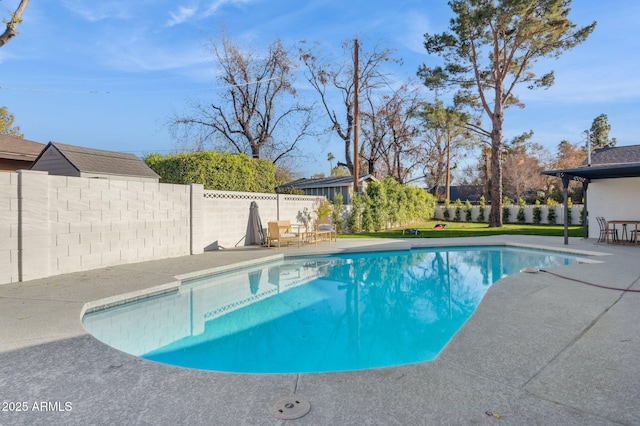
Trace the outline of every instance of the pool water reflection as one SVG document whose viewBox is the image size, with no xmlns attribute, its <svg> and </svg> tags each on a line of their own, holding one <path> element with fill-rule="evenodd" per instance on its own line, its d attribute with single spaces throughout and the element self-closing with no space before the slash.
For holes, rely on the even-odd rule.
<svg viewBox="0 0 640 426">
<path fill-rule="evenodd" d="M 250 269 L 198 279 L 182 285 L 178 292 L 90 314 L 84 317 L 84 325 L 95 337 L 123 351 L 152 360 L 184 367 L 221 371 L 255 373 L 291 373 L 341 371 L 383 367 L 432 360 L 471 315 L 492 283 L 525 267 L 545 267 L 577 263 L 576 258 L 562 254 L 504 247 L 464 247 L 456 248 L 366 253 L 295 259 L 259 265 Z"/>
</svg>

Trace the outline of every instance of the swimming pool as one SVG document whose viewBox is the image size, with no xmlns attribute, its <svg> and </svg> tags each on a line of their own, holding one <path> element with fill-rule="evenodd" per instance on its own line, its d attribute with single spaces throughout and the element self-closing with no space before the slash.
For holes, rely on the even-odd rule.
<svg viewBox="0 0 640 426">
<path fill-rule="evenodd" d="M 492 283 L 525 267 L 545 267 L 578 263 L 576 257 L 558 253 L 499 246 L 409 250 L 296 258 L 258 265 L 242 270 L 201 278 L 182 284 L 177 292 L 88 314 L 83 319 L 84 327 L 98 339 L 118 349 L 147 359 L 184 367 L 220 371 L 250 373 L 283 373 L 326 372 L 377 368 L 432 360 L 471 315 Z"/>
</svg>

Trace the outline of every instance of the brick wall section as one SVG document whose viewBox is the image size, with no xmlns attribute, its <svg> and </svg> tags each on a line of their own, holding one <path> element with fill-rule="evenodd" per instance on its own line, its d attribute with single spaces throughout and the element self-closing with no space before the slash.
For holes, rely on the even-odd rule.
<svg viewBox="0 0 640 426">
<path fill-rule="evenodd" d="M 18 175 L 15 173 L 0 173 L 0 283 L 10 283 L 19 281 L 18 258 L 18 209 Z"/>
</svg>

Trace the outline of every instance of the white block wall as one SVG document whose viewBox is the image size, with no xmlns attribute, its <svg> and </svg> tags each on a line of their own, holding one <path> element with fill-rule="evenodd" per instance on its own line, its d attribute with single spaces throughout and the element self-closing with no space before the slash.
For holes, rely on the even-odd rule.
<svg viewBox="0 0 640 426">
<path fill-rule="evenodd" d="M 15 173 L 0 173 L 0 284 L 24 281 L 55 275 L 130 263 L 194 254 L 209 250 L 245 245 L 251 202 L 257 201 L 264 229 L 269 220 L 287 219 L 296 224 L 298 213 L 305 208 L 312 211 L 316 208 L 320 197 L 217 191 L 205 191 L 201 185 L 174 185 L 148 182 L 57 176 L 50 176 L 47 172 L 22 170 Z"/>
<path fill-rule="evenodd" d="M 251 201 L 256 201 L 263 228 L 267 228 L 267 221 L 276 220 L 277 214 L 277 194 L 268 194 L 241 192 L 215 191 L 204 190 L 204 201 L 203 211 L 204 221 L 204 250 L 214 250 L 220 248 L 230 248 L 244 246 L 249 218 Z"/>
<path fill-rule="evenodd" d="M 19 281 L 18 260 L 18 210 L 18 175 L 15 173 L 0 173 L 0 283 L 9 283 Z"/>
<path fill-rule="evenodd" d="M 205 190 L 203 211 L 204 221 L 203 241 L 205 250 L 212 250 L 220 248 L 230 248 L 244 246 L 249 222 L 250 207 L 252 200 L 257 203 L 260 217 L 265 233 L 268 221 L 283 220 L 289 220 L 293 223 L 298 223 L 297 216 L 305 207 L 311 212 L 318 206 L 318 200 L 324 200 L 325 197 L 293 195 L 220 191 Z"/>
<path fill-rule="evenodd" d="M 49 176 L 49 214 L 51 241 L 50 275 L 163 258 L 190 254 L 190 186 L 162 184 L 154 182 L 145 182 Z"/>
<path fill-rule="evenodd" d="M 316 215 L 312 212 L 319 206 L 322 201 L 326 199 L 324 196 L 309 196 L 295 195 L 281 194 L 280 197 L 281 201 L 280 205 L 279 218 L 281 220 L 289 220 L 293 223 L 303 223 L 297 219 L 298 214 L 303 211 L 305 207 L 312 213 L 312 217 L 315 221 Z"/>
</svg>

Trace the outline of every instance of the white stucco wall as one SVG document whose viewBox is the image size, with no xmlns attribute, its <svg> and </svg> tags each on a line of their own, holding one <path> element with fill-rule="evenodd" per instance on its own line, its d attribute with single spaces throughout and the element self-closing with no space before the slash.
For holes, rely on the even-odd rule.
<svg viewBox="0 0 640 426">
<path fill-rule="evenodd" d="M 632 178 L 622 178 L 595 180 L 590 182 L 588 188 L 587 198 L 589 217 L 589 238 L 598 238 L 599 234 L 599 227 L 595 218 L 601 216 L 608 220 L 640 220 L 640 177 L 634 177 Z"/>
</svg>

